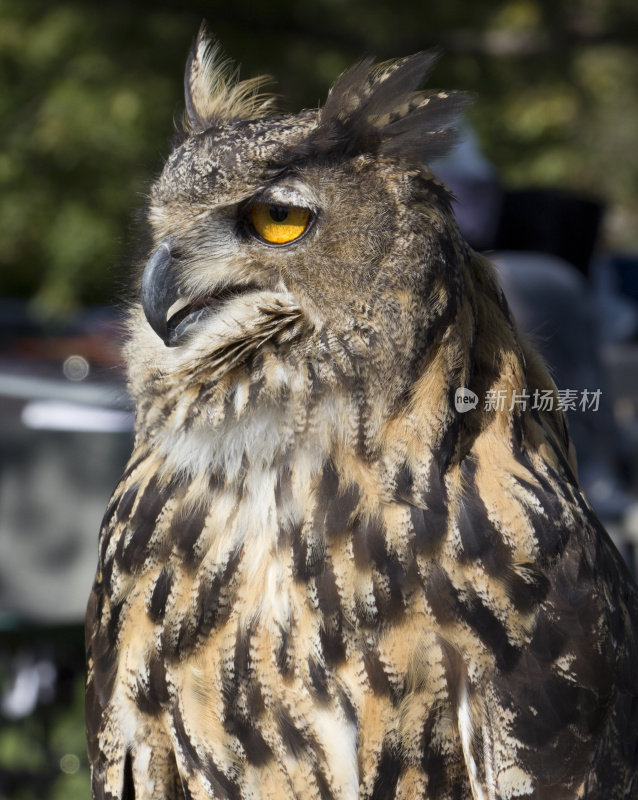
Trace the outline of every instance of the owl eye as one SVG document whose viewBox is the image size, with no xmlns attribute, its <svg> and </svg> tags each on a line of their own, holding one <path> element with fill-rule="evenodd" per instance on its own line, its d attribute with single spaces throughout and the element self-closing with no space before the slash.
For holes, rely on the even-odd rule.
<svg viewBox="0 0 638 800">
<path fill-rule="evenodd" d="M 250 218 L 254 230 L 261 239 L 268 243 L 280 245 L 292 242 L 299 238 L 309 227 L 311 220 L 311 211 L 300 207 L 277 205 L 262 203 L 257 203 L 250 209 Z"/>
</svg>

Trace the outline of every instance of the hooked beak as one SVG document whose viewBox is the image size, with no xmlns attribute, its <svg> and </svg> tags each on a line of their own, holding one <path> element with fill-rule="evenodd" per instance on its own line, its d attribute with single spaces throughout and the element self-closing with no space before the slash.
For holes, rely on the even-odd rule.
<svg viewBox="0 0 638 800">
<path fill-rule="evenodd" d="M 141 287 L 141 302 L 147 320 L 154 331 L 162 340 L 166 346 L 174 346 L 178 344 L 168 327 L 168 312 L 170 308 L 181 295 L 181 291 L 177 284 L 174 267 L 175 261 L 171 253 L 171 239 L 165 239 L 152 253 L 143 272 Z"/>
<path fill-rule="evenodd" d="M 210 292 L 188 299 L 177 281 L 177 261 L 172 255 L 172 239 L 166 238 L 152 253 L 143 272 L 141 287 L 141 302 L 147 320 L 151 327 L 168 348 L 181 346 L 200 322 L 209 318 L 219 311 L 239 295 L 259 291 L 259 287 L 253 283 L 234 284 L 220 283 L 212 287 Z"/>
</svg>

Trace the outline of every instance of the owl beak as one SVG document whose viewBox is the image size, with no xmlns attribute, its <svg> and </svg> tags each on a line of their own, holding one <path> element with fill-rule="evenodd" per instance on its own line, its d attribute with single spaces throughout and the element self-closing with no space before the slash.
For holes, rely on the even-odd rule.
<svg viewBox="0 0 638 800">
<path fill-rule="evenodd" d="M 152 253 L 143 272 L 141 287 L 141 302 L 147 320 L 154 331 L 162 340 L 166 346 L 172 346 L 177 343 L 173 339 L 169 330 L 167 317 L 169 309 L 181 295 L 181 291 L 177 284 L 174 266 L 176 260 L 172 257 L 171 248 L 172 243 L 170 239 L 165 239 Z"/>
</svg>

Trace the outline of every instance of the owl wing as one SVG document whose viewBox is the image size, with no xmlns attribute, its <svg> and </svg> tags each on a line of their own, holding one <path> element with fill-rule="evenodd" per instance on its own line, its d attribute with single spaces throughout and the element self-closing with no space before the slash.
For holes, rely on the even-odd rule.
<svg viewBox="0 0 638 800">
<path fill-rule="evenodd" d="M 636 629 L 631 620 L 638 619 L 638 592 L 623 563 L 598 520 L 587 510 L 587 519 L 581 534 L 553 531 L 554 536 L 564 540 L 561 550 L 548 559 L 542 570 L 529 565 L 530 604 L 536 591 L 540 593 L 529 638 L 524 648 L 513 647 L 491 616 L 478 605 L 468 608 L 466 601 L 456 598 L 464 619 L 474 619 L 478 634 L 492 653 L 496 668 L 479 689 L 468 680 L 460 693 L 458 719 L 464 757 L 476 798 L 527 796 L 561 798 L 616 798 L 637 796 L 638 677 L 636 671 Z"/>
</svg>

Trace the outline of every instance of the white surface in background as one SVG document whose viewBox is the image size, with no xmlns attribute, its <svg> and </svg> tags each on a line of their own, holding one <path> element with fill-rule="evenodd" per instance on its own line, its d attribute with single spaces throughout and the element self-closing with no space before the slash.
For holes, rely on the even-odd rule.
<svg viewBox="0 0 638 800">
<path fill-rule="evenodd" d="M 39 430 L 46 430 L 92 432 L 124 432 L 132 430 L 134 421 L 134 413 L 126 411 L 52 400 L 53 401 L 33 401 L 26 404 L 23 409 L 21 415 L 22 423 L 28 428 Z"/>
</svg>

